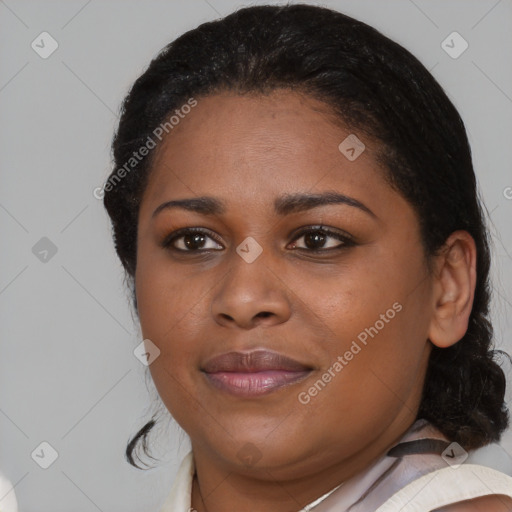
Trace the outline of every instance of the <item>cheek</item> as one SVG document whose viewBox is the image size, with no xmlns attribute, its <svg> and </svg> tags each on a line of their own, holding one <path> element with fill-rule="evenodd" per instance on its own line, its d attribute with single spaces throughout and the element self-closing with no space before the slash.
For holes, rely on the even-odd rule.
<svg viewBox="0 0 512 512">
<path fill-rule="evenodd" d="M 206 319 L 205 302 L 200 300 L 207 288 L 198 280 L 185 280 L 174 270 L 170 270 L 168 265 L 164 266 L 148 262 L 141 261 L 136 270 L 136 289 L 140 323 L 143 337 L 152 341 L 160 350 L 160 355 L 150 366 L 151 373 L 161 396 L 167 404 L 166 396 L 179 396 L 181 387 L 190 388 L 188 369 L 198 362 L 197 345 L 190 341 L 201 339 L 207 331 L 205 324 Z"/>
<path fill-rule="evenodd" d="M 193 329 L 197 321 L 197 310 L 200 306 L 200 298 L 204 293 L 204 288 L 198 280 L 184 280 L 178 269 L 173 268 L 160 257 L 149 257 L 138 260 L 135 281 L 138 307 L 141 326 L 144 336 L 162 342 L 171 336 L 176 328 L 186 325 L 187 329 Z"/>
<path fill-rule="evenodd" d="M 381 320 L 384 325 L 373 319 L 366 324 L 347 325 L 340 322 L 338 331 L 339 335 L 337 347 L 329 347 L 330 361 L 318 374 L 316 379 L 300 390 L 300 402 L 308 413 L 307 418 L 324 417 L 324 423 L 316 428 L 308 419 L 308 428 L 315 431 L 325 445 L 338 446 L 339 450 L 351 450 L 344 443 L 343 439 L 361 440 L 374 438 L 376 433 L 381 432 L 396 418 L 400 417 L 404 424 L 413 420 L 423 383 L 426 366 L 425 342 L 419 337 L 415 339 L 405 316 L 408 312 L 401 310 L 391 320 L 389 315 L 387 324 Z M 333 428 L 325 428 L 326 423 Z"/>
<path fill-rule="evenodd" d="M 325 279 L 310 280 L 311 285 L 301 295 L 301 299 L 308 305 L 335 336 L 333 341 L 341 340 L 345 343 L 349 340 L 360 338 L 363 342 L 369 335 L 367 331 L 375 332 L 375 327 L 380 334 L 389 332 L 389 326 L 397 323 L 397 318 L 401 314 L 396 310 L 401 309 L 407 294 L 409 278 L 406 268 L 400 267 L 400 271 L 396 271 L 376 260 L 366 262 L 362 262 L 349 268 L 334 269 Z M 297 279 L 304 279 L 298 275 Z"/>
<path fill-rule="evenodd" d="M 141 264 L 137 267 L 136 278 L 136 286 L 140 323 L 143 337 L 151 340 L 160 350 L 160 354 L 149 367 L 151 375 L 158 393 L 169 412 L 180 425 L 201 413 L 201 409 L 195 397 L 194 389 L 195 383 L 191 378 L 190 368 L 197 363 L 197 346 L 190 340 L 199 338 L 204 329 L 204 313 L 199 312 L 202 303 L 198 299 L 204 293 L 204 289 L 191 282 L 185 287 L 176 276 L 164 268 L 154 265 Z"/>
<path fill-rule="evenodd" d="M 337 377 L 332 379 L 333 385 L 329 384 L 331 392 L 324 397 L 326 407 L 333 396 L 344 397 L 346 407 L 338 409 L 342 415 L 359 408 L 361 415 L 366 407 L 384 408 L 387 400 L 390 406 L 402 403 L 423 368 L 429 321 L 429 283 L 424 277 L 421 255 L 410 255 L 402 261 L 394 261 L 393 265 L 386 264 L 385 258 L 375 258 L 372 263 L 334 274 L 320 287 L 315 284 L 306 299 L 314 309 L 315 315 L 328 327 L 331 337 L 324 346 L 327 350 L 324 371 L 333 365 L 339 363 Z"/>
</svg>

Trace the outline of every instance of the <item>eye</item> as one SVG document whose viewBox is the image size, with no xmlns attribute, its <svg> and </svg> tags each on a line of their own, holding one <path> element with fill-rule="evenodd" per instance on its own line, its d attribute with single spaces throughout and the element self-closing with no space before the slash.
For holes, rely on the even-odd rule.
<svg viewBox="0 0 512 512">
<path fill-rule="evenodd" d="M 199 228 L 183 228 L 172 233 L 163 241 L 162 246 L 165 248 L 169 248 L 177 251 L 186 252 L 198 252 L 202 250 L 219 250 L 223 248 L 222 245 L 219 249 L 211 245 L 204 245 L 208 238 L 218 244 L 220 244 L 215 236 L 203 229 Z"/>
<path fill-rule="evenodd" d="M 314 226 L 300 230 L 295 236 L 291 248 L 317 253 L 346 248 L 355 245 L 354 240 L 347 234 L 335 231 L 319 226 Z M 183 228 L 172 233 L 163 240 L 162 247 L 180 252 L 199 253 L 213 250 L 218 251 L 224 248 L 216 236 L 203 228 Z M 303 238 L 305 246 L 298 246 L 297 241 Z"/>
<path fill-rule="evenodd" d="M 354 241 L 349 235 L 331 230 L 320 226 L 305 228 L 299 232 L 294 239 L 293 248 L 304 250 L 311 252 L 326 252 L 332 250 L 340 249 L 356 245 Z M 297 247 L 297 241 L 303 237 L 304 241 L 305 247 Z M 332 241 L 337 239 L 338 243 Z M 331 242 L 328 242 L 330 238 Z"/>
</svg>

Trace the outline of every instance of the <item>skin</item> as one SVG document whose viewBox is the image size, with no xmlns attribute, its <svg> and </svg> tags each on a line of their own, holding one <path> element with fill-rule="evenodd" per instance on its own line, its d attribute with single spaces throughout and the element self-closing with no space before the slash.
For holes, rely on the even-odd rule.
<svg viewBox="0 0 512 512">
<path fill-rule="evenodd" d="M 494 496 L 486 496 L 472 500 L 468 500 L 441 508 L 433 512 L 510 512 L 512 509 L 512 499 L 502 495 L 496 495 Z"/>
<path fill-rule="evenodd" d="M 263 96 L 224 93 L 198 99 L 198 105 L 173 129 L 158 149 L 139 215 L 135 284 L 142 331 L 162 352 L 149 367 L 157 389 L 168 410 L 190 437 L 197 471 L 192 494 L 192 506 L 199 512 L 205 510 L 199 487 L 209 512 L 228 510 L 260 512 L 297 510 L 364 469 L 389 449 L 415 421 L 432 343 L 445 348 L 461 339 L 466 330 L 475 286 L 475 245 L 468 233 L 454 232 L 435 261 L 433 274 L 428 273 L 416 215 L 411 205 L 387 184 L 374 156 L 379 146 L 359 133 L 367 148 L 355 161 L 349 161 L 337 147 L 352 132 L 331 122 L 324 104 L 294 92 L 282 90 Z M 257 398 L 242 399 L 213 388 L 199 369 L 210 358 L 229 351 L 246 351 L 254 349 L 271 349 L 314 368 L 307 379 Z M 403 309 L 306 405 L 299 403 L 297 394 L 308 390 L 350 347 L 358 334 L 374 324 L 397 302 Z M 345 204 L 331 204 L 283 216 L 275 215 L 273 201 L 283 194 L 336 191 L 361 201 L 373 214 Z M 307 235 L 292 236 L 299 228 L 319 226 L 351 234 L 356 244 L 316 255 L 306 245 Z M 165 209 L 153 218 L 154 209 L 168 200 L 213 196 L 225 202 L 224 214 L 207 215 L 179 208 Z M 161 246 L 164 239 L 177 229 L 197 226 L 207 231 L 203 244 L 186 254 Z M 253 263 L 246 262 L 235 250 L 248 236 L 256 240 L 263 250 Z M 330 237 L 315 244 L 319 250 L 341 245 L 341 241 Z M 256 456 L 249 465 L 240 455 L 249 445 Z M 186 250 L 183 237 L 173 244 Z"/>
</svg>

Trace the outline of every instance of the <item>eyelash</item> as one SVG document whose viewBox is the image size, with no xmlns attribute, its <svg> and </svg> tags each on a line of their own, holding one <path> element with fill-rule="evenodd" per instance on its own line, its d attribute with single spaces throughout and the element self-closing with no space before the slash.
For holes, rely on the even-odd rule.
<svg viewBox="0 0 512 512">
<path fill-rule="evenodd" d="M 301 247 L 297 250 L 313 253 L 324 253 L 347 248 L 357 245 L 351 236 L 342 234 L 320 226 L 312 226 L 303 229 L 296 233 L 292 241 L 294 242 L 306 235 L 312 233 L 321 233 L 325 235 L 329 238 L 334 238 L 342 242 L 338 246 L 325 249 L 310 249 Z M 179 249 L 172 246 L 174 242 L 188 235 L 201 234 L 206 236 L 212 239 L 220 245 L 222 245 L 219 239 L 208 231 L 202 228 L 183 228 L 172 233 L 165 238 L 162 243 L 162 247 L 180 253 L 203 253 L 211 251 L 219 251 L 219 249 L 201 249 L 191 250 Z"/>
</svg>

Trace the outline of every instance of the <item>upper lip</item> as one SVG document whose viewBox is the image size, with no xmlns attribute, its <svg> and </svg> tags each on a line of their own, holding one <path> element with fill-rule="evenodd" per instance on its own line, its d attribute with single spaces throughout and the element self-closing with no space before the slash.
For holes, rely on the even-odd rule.
<svg viewBox="0 0 512 512">
<path fill-rule="evenodd" d="M 252 373 L 261 371 L 274 370 L 302 372 L 311 370 L 312 368 L 290 358 L 275 352 L 266 350 L 257 350 L 249 352 L 239 352 L 233 351 L 219 355 L 208 360 L 201 369 L 206 373 L 227 372 L 239 372 Z"/>
</svg>

